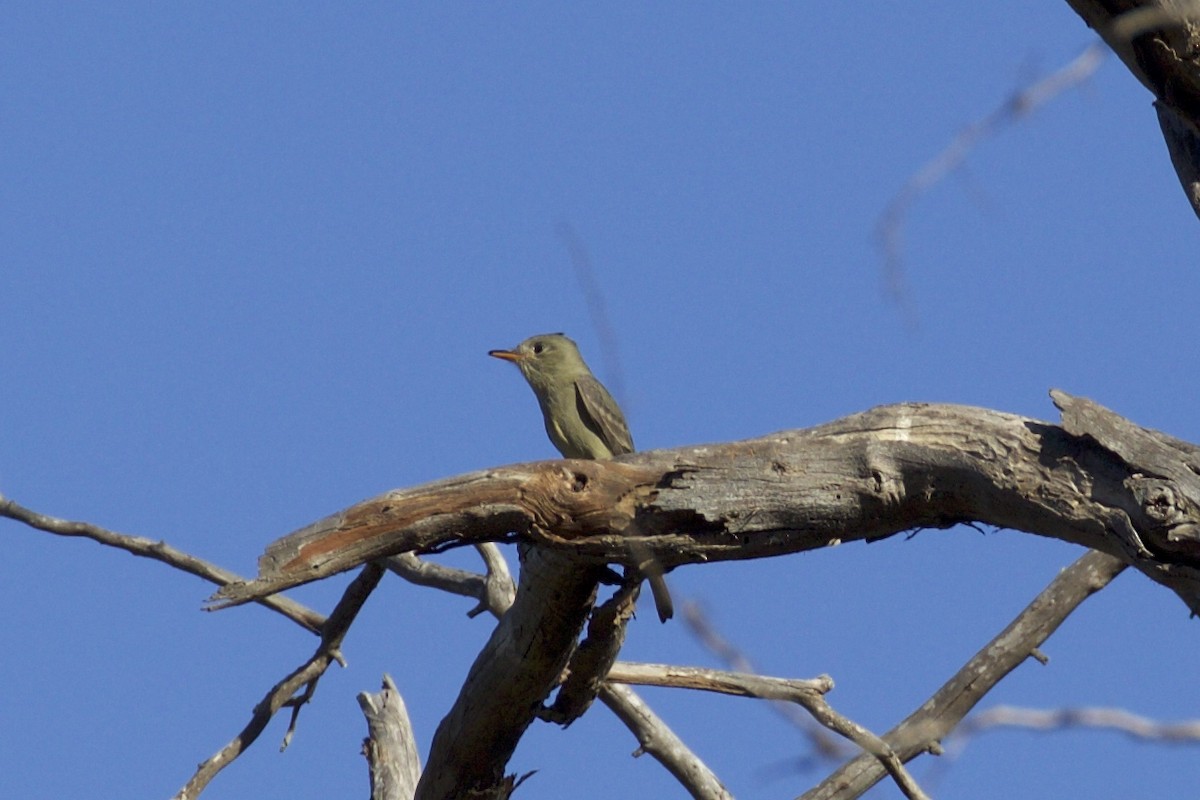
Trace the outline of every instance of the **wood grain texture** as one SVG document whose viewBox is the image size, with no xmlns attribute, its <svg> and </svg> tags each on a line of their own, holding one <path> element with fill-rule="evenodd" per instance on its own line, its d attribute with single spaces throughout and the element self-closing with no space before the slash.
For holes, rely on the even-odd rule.
<svg viewBox="0 0 1200 800">
<path fill-rule="evenodd" d="M 684 564 L 784 555 L 856 540 L 878 540 L 902 531 L 975 522 L 1056 538 L 1115 555 L 1177 593 L 1193 611 L 1200 610 L 1200 494 L 1195 447 L 1136 425 L 1098 406 L 1057 392 L 1056 400 L 1067 412 L 1067 427 L 986 409 L 951 405 L 905 404 L 880 407 L 807 430 L 786 431 L 745 441 L 634 453 L 612 461 L 563 460 L 520 464 L 477 472 L 369 499 L 273 543 L 261 559 L 258 579 L 225 587 L 213 599 L 216 606 L 237 604 L 353 568 L 372 559 L 406 551 L 427 552 L 485 541 L 526 541 L 557 550 L 582 563 L 632 563 L 631 547 L 668 568 Z"/>
<path fill-rule="evenodd" d="M 1054 392 L 1063 425 L 988 410 L 954 405 L 905 404 L 880 407 L 807 430 L 786 431 L 744 441 L 635 453 L 612 461 L 568 460 L 511 465 L 386 493 L 291 534 L 268 547 L 257 579 L 226 587 L 214 598 L 217 604 L 240 603 L 391 555 L 494 541 L 517 541 L 522 559 L 520 589 L 471 669 L 458 699 L 439 727 L 415 796 L 419 799 L 505 796 L 515 779 L 503 773 L 517 743 L 560 681 L 593 605 L 604 563 L 638 564 L 649 555 L 664 567 L 724 560 L 762 558 L 964 522 L 983 523 L 1061 539 L 1094 549 L 1068 570 L 1015 622 L 910 719 L 884 738 L 900 760 L 907 760 L 943 736 L 982 695 L 1034 649 L 1081 600 L 1129 564 L 1179 595 L 1193 612 L 1200 608 L 1200 448 L 1131 423 L 1091 401 Z M 848 784 L 864 789 L 886 773 L 877 758 L 857 758 L 812 792 L 812 797 L 837 797 Z M 716 778 L 680 758 L 678 768 L 709 797 L 728 796 Z M 608 685 L 599 694 L 611 706 L 617 689 Z M 577 709 L 558 709 L 566 722 Z"/>
</svg>

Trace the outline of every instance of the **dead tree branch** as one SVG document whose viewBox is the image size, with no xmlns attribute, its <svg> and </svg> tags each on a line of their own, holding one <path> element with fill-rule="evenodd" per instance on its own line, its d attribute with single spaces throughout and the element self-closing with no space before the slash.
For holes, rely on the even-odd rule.
<svg viewBox="0 0 1200 800">
<path fill-rule="evenodd" d="M 684 606 L 683 619 L 699 642 L 712 653 L 740 673 L 758 674 L 759 670 L 748 656 L 719 632 L 709 617 L 692 602 Z M 856 752 L 844 740 L 831 735 L 826 727 L 816 722 L 810 714 L 806 714 L 795 704 L 779 700 L 770 702 L 772 709 L 800 731 L 810 743 L 816 756 L 826 761 L 841 761 Z"/>
<path fill-rule="evenodd" d="M 901 761 L 932 747 L 993 684 L 1032 652 L 1074 606 L 1128 563 L 1173 591 L 1194 610 L 1200 607 L 1200 449 L 1133 424 L 1088 401 L 1055 392 L 1064 426 L 976 408 L 915 404 L 882 407 L 805 431 L 790 431 L 747 441 L 633 454 L 612 462 L 558 460 L 486 470 L 366 501 L 274 543 L 261 561 L 258 580 L 225 588 L 215 597 L 218 604 L 241 603 L 387 555 L 514 539 L 529 544 L 518 598 L 479 657 L 454 709 L 440 727 L 418 795 L 422 800 L 491 792 L 508 783 L 502 771 L 517 741 L 559 679 L 592 603 L 603 565 L 629 562 L 631 551 L 648 552 L 664 566 L 792 553 L 856 539 L 874 540 L 915 528 L 976 521 L 1062 539 L 1110 554 L 1088 554 L 1069 573 L 1077 583 L 1056 582 L 989 649 L 972 661 L 919 718 L 919 726 L 907 723 L 883 741 Z M 878 778 L 873 771 L 855 766 L 855 781 L 868 786 Z M 876 754 L 866 758 L 885 775 Z"/>
<path fill-rule="evenodd" d="M 395 553 L 436 551 L 450 547 L 515 538 L 556 550 L 577 564 L 629 563 L 631 549 L 641 548 L 664 566 L 791 554 L 853 540 L 878 540 L 915 527 L 943 528 L 974 521 L 1055 538 L 1110 553 L 1176 593 L 1192 611 L 1200 611 L 1200 448 L 1137 426 L 1091 402 L 1055 392 L 1055 401 L 1064 411 L 1065 426 L 979 408 L 930 404 L 883 406 L 808 430 L 783 432 L 752 440 L 633 454 L 611 461 L 548 461 L 484 470 L 367 500 L 272 544 L 260 561 L 257 580 L 223 587 L 213 599 L 217 607 L 243 603 Z"/>
<path fill-rule="evenodd" d="M 961 750 L 967 739 L 991 730 L 1005 728 L 1046 731 L 1081 728 L 1119 732 L 1137 740 L 1190 744 L 1200 743 L 1200 720 L 1186 720 L 1178 722 L 1165 722 L 1134 714 L 1120 708 L 1081 708 L 1035 709 L 1006 706 L 997 706 L 969 716 L 955 731 L 953 739 L 956 750 Z"/>
<path fill-rule="evenodd" d="M 1116 557 L 1093 551 L 1086 554 L 1057 576 L 1012 623 L 974 656 L 920 708 L 882 738 L 903 763 L 924 752 L 940 752 L 940 742 L 996 684 L 1020 664 L 1057 629 L 1064 619 L 1084 600 L 1111 582 L 1126 566 Z M 887 774 L 875 756 L 861 755 L 848 762 L 803 796 L 803 800 L 848 800 L 859 797 Z"/>
<path fill-rule="evenodd" d="M 118 533 L 90 523 L 62 519 L 32 511 L 0 495 L 0 516 L 12 519 L 35 529 L 62 536 L 89 539 L 103 545 L 123 550 L 137 556 L 157 561 L 221 586 L 245 582 L 241 576 L 177 549 L 165 543 L 134 535 Z M 260 604 L 281 614 L 313 633 L 319 633 L 325 621 L 322 615 L 283 596 L 270 596 L 257 600 Z"/>
<path fill-rule="evenodd" d="M 285 739 L 285 744 L 293 733 L 300 707 L 310 699 L 320 678 L 333 662 L 341 660 L 340 646 L 359 611 L 384 574 L 382 565 L 374 563 L 366 566 L 347 588 L 323 629 L 321 641 L 312 657 L 273 687 L 255 707 L 250 721 L 240 733 L 218 752 L 200 764 L 194 775 L 172 800 L 194 800 L 219 772 L 239 757 L 259 736 L 276 713 L 284 707 L 292 707 L 293 713 Z"/>
<path fill-rule="evenodd" d="M 1200 217 L 1200 4 L 1194 0 L 1066 0 L 1069 4 L 1118 56 L 1133 75 L 1152 93 L 1162 132 L 1177 176 L 1194 211 Z"/>
<path fill-rule="evenodd" d="M 833 687 L 832 679 L 824 675 L 814 679 L 785 679 L 754 674 L 660 664 L 646 664 L 619 662 L 609 674 L 610 681 L 642 685 L 684 688 L 795 704 L 803 708 L 820 724 L 857 745 L 862 750 L 874 756 L 895 781 L 905 796 L 914 800 L 927 797 L 886 742 L 873 733 L 835 710 L 824 697 Z"/>
<path fill-rule="evenodd" d="M 988 688 L 1034 650 L 1075 605 L 1128 564 L 1175 592 L 1195 611 L 1200 601 L 1200 448 L 1134 424 L 1087 400 L 1054 392 L 1064 422 L 1061 426 L 978 408 L 914 404 L 878 408 L 805 431 L 784 432 L 747 441 L 632 454 L 613 462 L 558 460 L 486 470 L 368 500 L 270 545 L 255 581 L 226 585 L 216 597 L 222 605 L 260 600 L 277 591 L 373 562 L 366 574 L 378 580 L 382 557 L 517 540 L 523 553 L 522 588 L 474 666 L 458 700 L 436 734 L 418 798 L 450 797 L 512 785 L 503 770 L 518 741 L 564 673 L 609 562 L 631 566 L 632 552 L 648 553 L 663 566 L 781 555 L 857 539 L 876 540 L 906 530 L 977 521 L 1049 536 L 1100 550 L 1081 559 L 919 712 L 882 740 L 901 762 L 936 744 Z M 332 620 L 316 657 L 270 692 L 243 733 L 205 765 L 179 797 L 187 797 L 241 751 L 279 708 L 304 702 L 345 632 Z M 86 525 L 42 517 L 3 500 L 0 513 L 41 528 L 95 539 L 173 563 L 157 544 Z M 868 786 L 886 772 L 879 759 L 889 751 L 876 743 L 866 761 L 852 760 L 844 786 Z M 641 717 L 636 700 L 609 683 L 599 695 L 624 718 Z M 695 795 L 721 797 L 725 791 L 714 776 L 696 771 Z M 649 752 L 668 740 L 649 725 L 637 736 Z M 503 577 L 497 570 L 497 609 L 506 603 Z M 665 762 L 669 769 L 689 770 L 694 758 Z M 420 567 L 405 557 L 404 572 Z"/>
<path fill-rule="evenodd" d="M 377 694 L 359 693 L 358 701 L 368 723 L 368 736 L 363 743 L 363 751 L 370 766 L 371 800 L 409 800 L 413 797 L 421 771 L 415 736 L 403 699 L 390 676 L 385 674 L 381 690 Z"/>
</svg>

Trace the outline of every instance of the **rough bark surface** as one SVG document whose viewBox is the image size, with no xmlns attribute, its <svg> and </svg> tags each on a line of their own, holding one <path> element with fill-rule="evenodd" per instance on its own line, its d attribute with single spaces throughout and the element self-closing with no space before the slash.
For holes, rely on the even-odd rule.
<svg viewBox="0 0 1200 800">
<path fill-rule="evenodd" d="M 808 430 L 782 432 L 751 440 L 631 454 L 612 461 L 568 460 L 521 464 L 474 473 L 369 499 L 270 545 L 256 580 L 226 587 L 213 599 L 216 604 L 238 604 L 399 552 L 425 552 L 487 541 L 521 541 L 523 564 L 518 595 L 475 662 L 459 698 L 437 731 L 416 798 L 502 797 L 516 784 L 503 771 L 521 736 L 559 683 L 593 603 L 605 563 L 637 564 L 649 554 L 664 567 L 789 554 L 854 540 L 877 540 L 909 529 L 977 522 L 1053 537 L 1109 554 L 1105 568 L 1112 575 L 1126 563 L 1178 594 L 1193 612 L 1200 610 L 1200 448 L 1136 425 L 1089 401 L 1054 391 L 1064 425 L 964 406 L 907 404 L 880 407 Z M 891 745 L 907 759 L 915 745 L 905 736 Z M 867 765 L 856 780 L 877 780 L 876 766 Z M 724 790 L 714 779 L 710 796 L 721 796 Z"/>
<path fill-rule="evenodd" d="M 650 554 L 664 567 L 789 554 L 855 540 L 876 540 L 907 530 L 977 522 L 1039 534 L 1113 554 L 1177 593 L 1193 611 L 1200 610 L 1200 449 L 1138 426 L 1088 401 L 1054 393 L 1065 414 L 1065 426 L 979 408 L 928 404 L 905 404 L 880 407 L 808 430 L 786 431 L 751 440 L 637 453 L 607 462 L 568 460 L 512 465 L 391 492 L 359 504 L 275 542 L 262 557 L 258 579 L 225 587 L 213 598 L 216 605 L 237 604 L 353 568 L 372 559 L 405 551 L 428 552 L 477 542 L 517 539 L 543 545 L 584 563 L 632 563 L 631 547 Z"/>
<path fill-rule="evenodd" d="M 439 725 L 415 796 L 416 800 L 439 798 L 502 798 L 512 782 L 503 772 L 523 733 L 539 712 L 542 702 L 556 687 L 596 597 L 598 569 L 578 568 L 564 555 L 533 546 L 522 553 L 522 573 L 515 602 L 501 620 L 471 668 L 454 706 Z"/>
<path fill-rule="evenodd" d="M 384 675 L 382 690 L 375 694 L 359 693 L 358 701 L 368 725 L 368 737 L 364 740 L 363 750 L 370 767 L 371 800 L 409 800 L 413 798 L 420 775 L 420 762 L 416 741 L 403 699 L 390 676 Z"/>
</svg>

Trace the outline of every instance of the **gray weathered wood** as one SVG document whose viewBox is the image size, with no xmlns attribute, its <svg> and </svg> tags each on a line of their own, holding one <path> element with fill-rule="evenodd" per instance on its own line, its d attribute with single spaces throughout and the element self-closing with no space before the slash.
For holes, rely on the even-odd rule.
<svg viewBox="0 0 1200 800">
<path fill-rule="evenodd" d="M 1193 611 L 1200 608 L 1196 447 L 1135 425 L 1091 402 L 1055 392 L 1064 425 L 964 406 L 908 404 L 881 407 L 807 430 L 782 432 L 750 440 L 630 454 L 613 461 L 549 461 L 490 469 L 388 494 L 354 506 L 271 544 L 260 563 L 260 578 L 221 590 L 216 603 L 239 603 L 403 551 L 423 552 L 486 541 L 515 540 L 528 544 L 516 601 L 480 653 L 453 708 L 439 726 L 417 794 L 418 800 L 458 797 L 467 791 L 502 797 L 514 781 L 503 771 L 519 739 L 559 680 L 594 598 L 601 563 L 640 563 L 648 554 L 665 567 L 788 554 L 855 540 L 875 540 L 916 528 L 980 522 L 1061 539 L 1113 555 L 1109 576 L 1125 562 L 1177 593 Z M 962 702 L 938 718 L 950 726 L 970 703 Z M 704 796 L 724 796 L 716 779 L 704 783 Z M 1027 652 L 1018 646 L 1006 663 L 1009 670 Z M 877 778 L 876 767 L 867 764 L 863 787 Z"/>
<path fill-rule="evenodd" d="M 906 404 L 880 407 L 808 430 L 786 431 L 746 441 L 643 452 L 608 462 L 566 460 L 520 464 L 477 472 L 369 499 L 273 543 L 261 561 L 258 579 L 225 587 L 213 599 L 217 605 L 240 603 L 349 569 L 384 555 L 515 538 L 551 547 L 584 562 L 632 562 L 631 545 L 666 566 L 789 554 L 855 540 L 876 540 L 907 530 L 975 521 L 1056 538 L 1115 555 L 1177 593 L 1193 611 L 1200 610 L 1200 552 L 1197 548 L 1196 449 L 1059 393 L 1055 400 L 1067 410 L 1067 427 L 985 409 L 950 405 Z"/>
<path fill-rule="evenodd" d="M 363 743 L 363 751 L 368 761 L 370 770 L 371 800 L 413 800 L 421 771 L 415 737 L 404 701 L 390 676 L 385 674 L 381 691 L 375 694 L 360 693 L 357 699 L 368 725 L 368 736 Z"/>
</svg>

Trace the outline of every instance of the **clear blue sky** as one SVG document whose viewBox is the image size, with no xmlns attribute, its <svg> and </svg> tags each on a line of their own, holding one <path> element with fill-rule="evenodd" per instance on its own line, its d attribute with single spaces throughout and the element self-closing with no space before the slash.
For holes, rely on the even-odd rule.
<svg viewBox="0 0 1200 800">
<path fill-rule="evenodd" d="M 484 355 L 539 331 L 569 331 L 606 380 L 617 379 L 639 449 L 734 439 L 812 425 L 886 402 L 948 400 L 1057 420 L 1047 389 L 1084 394 L 1143 424 L 1200 442 L 1194 315 L 1180 310 L 1200 295 L 1200 228 L 1171 170 L 1146 91 L 1111 57 L 1092 81 L 977 149 L 962 170 L 915 207 L 906 236 L 909 289 L 921 323 L 914 332 L 885 295 L 872 228 L 893 192 L 963 126 L 989 113 L 1016 87 L 1070 60 L 1094 37 L 1061 1 L 972 6 L 946 2 L 883 6 L 661 4 L 580 9 L 557 4 L 118 3 L 87 8 L 11 2 L 0 35 L 0 492 L 39 510 L 165 541 L 248 575 L 266 542 L 369 495 L 487 466 L 554 456 L 530 393 L 513 369 Z M 314 638 L 262 608 L 201 613 L 210 586 L 155 563 L 4 522 L 0 594 L 8 645 L 0 666 L 0 769 L 8 797 L 166 798 L 243 725 L 262 692 L 311 653 Z M 771 675 L 835 677 L 834 705 L 880 731 L 914 708 L 1081 551 L 1021 533 L 951 530 L 763 562 L 681 568 L 670 576 L 680 600 L 695 601 Z M 373 598 L 344 647 L 350 667 L 327 674 L 287 753 L 277 753 L 285 719 L 210 787 L 205 798 L 366 796 L 357 694 L 391 672 L 405 695 L 424 749 L 492 623 L 464 617 L 470 603 L 391 580 Z M 1133 573 L 1087 603 L 1046 646 L 1050 665 L 1025 664 L 984 705 L 1113 705 L 1165 720 L 1200 716 L 1195 687 L 1179 667 L 1200 661 L 1195 625 L 1177 598 Z M 938 797 L 1126 797 L 1185 796 L 1200 783 L 1195 750 L 1135 743 L 1113 733 L 1006 733 L 983 737 L 932 780 L 926 758 L 914 771 Z M 803 739 L 755 702 L 649 690 L 648 699 L 742 799 L 792 797 L 825 773 L 788 771 Z M 520 789 L 522 798 L 680 797 L 683 793 L 601 707 L 567 730 L 536 725 L 510 766 L 540 772 Z M 644 616 L 631 628 L 628 659 L 716 665 L 681 625 Z M 621 372 L 613 375 L 556 225 L 576 230 L 608 302 Z M 346 578 L 297 591 L 296 597 L 328 611 Z"/>
</svg>

